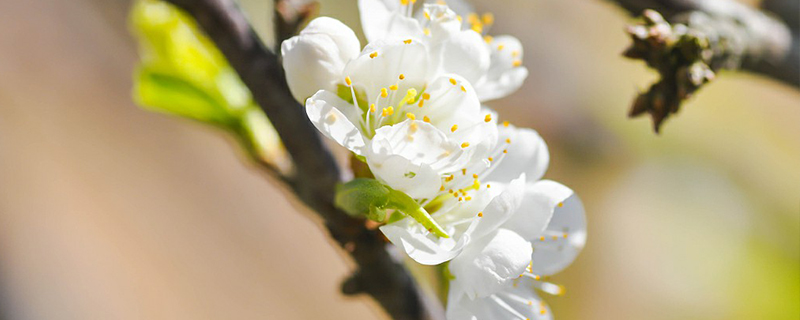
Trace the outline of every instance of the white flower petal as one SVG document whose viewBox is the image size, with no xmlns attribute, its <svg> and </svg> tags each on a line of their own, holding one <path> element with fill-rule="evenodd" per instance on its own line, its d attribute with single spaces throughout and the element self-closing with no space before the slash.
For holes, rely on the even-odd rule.
<svg viewBox="0 0 800 320">
<path fill-rule="evenodd" d="M 374 157 L 367 156 L 367 162 L 372 172 L 378 180 L 396 190 L 401 191 L 413 198 L 418 199 L 425 199 L 434 197 L 437 193 L 441 185 L 441 180 L 440 175 L 427 164 L 415 164 L 410 160 L 398 155 L 390 155 L 386 156 Z"/>
<path fill-rule="evenodd" d="M 477 33 L 471 30 L 465 30 L 452 34 L 436 45 L 432 53 L 436 58 L 440 59 L 441 72 L 448 73 L 458 74 L 465 78 L 472 83 L 477 83 L 490 67 L 490 53 L 482 37 Z"/>
<path fill-rule="evenodd" d="M 409 119 L 394 125 L 384 126 L 378 129 L 372 139 L 369 157 L 380 163 L 382 157 L 390 155 L 398 155 L 417 165 L 424 164 L 428 165 L 434 170 L 440 173 L 451 171 L 451 166 L 462 164 L 463 152 L 456 142 L 449 140 L 445 134 L 432 125 L 423 121 Z"/>
<path fill-rule="evenodd" d="M 549 223 L 557 206 L 568 198 L 573 195 L 573 191 L 567 187 L 559 183 L 548 180 L 543 180 L 526 184 L 525 191 L 521 206 L 503 226 L 503 227 L 516 232 L 526 239 L 533 242 L 539 238 Z"/>
<path fill-rule="evenodd" d="M 335 91 L 337 83 L 342 82 L 341 74 L 348 61 L 356 57 L 360 49 L 360 43 L 352 30 L 338 20 L 327 17 L 320 17 L 315 19 L 298 35 L 284 41 L 281 46 L 281 53 L 283 57 L 283 65 L 286 72 L 287 82 L 294 97 L 301 102 L 316 92 L 321 89 Z"/>
<path fill-rule="evenodd" d="M 320 90 L 306 101 L 306 111 L 309 118 L 318 130 L 341 145 L 357 154 L 361 155 L 365 146 L 363 135 L 356 126 L 359 121 L 362 112 L 354 106 L 343 100 L 333 93 L 325 90 Z"/>
<path fill-rule="evenodd" d="M 393 104 L 388 104 L 384 98 L 378 102 L 378 97 L 382 88 L 388 88 L 393 85 L 397 85 L 397 100 L 401 99 L 410 88 L 420 89 L 425 86 L 429 63 L 427 49 L 423 43 L 417 40 L 411 39 L 411 41 L 404 41 L 400 40 L 387 42 L 381 41 L 373 42 L 366 46 L 358 57 L 348 63 L 344 70 L 344 75 L 350 78 L 356 88 L 363 90 L 368 101 L 382 107 L 387 107 Z M 399 79 L 402 74 L 403 80 Z"/>
<path fill-rule="evenodd" d="M 403 250 L 414 260 L 421 264 L 428 265 L 436 265 L 451 260 L 460 253 L 464 246 L 470 239 L 468 235 L 461 235 L 457 238 L 450 230 L 445 230 L 452 235 L 450 238 L 442 238 L 432 234 L 428 231 L 412 218 L 405 218 L 399 221 L 382 226 L 380 228 L 384 235 L 394 244 Z"/>
<path fill-rule="evenodd" d="M 486 101 L 504 97 L 520 88 L 528 74 L 528 70 L 521 65 L 523 52 L 521 43 L 515 37 L 504 35 L 495 37 L 488 45 L 491 50 L 491 62 L 486 76 L 477 84 L 478 94 L 482 101 Z"/>
<path fill-rule="evenodd" d="M 473 299 L 477 297 L 486 297 L 503 289 L 504 286 L 520 276 L 530 262 L 530 256 L 531 250 L 530 243 L 512 231 L 500 228 L 481 238 L 472 238 L 470 244 L 464 248 L 462 252 L 450 262 L 449 269 L 459 284 L 459 288 L 469 297 Z"/>
<path fill-rule="evenodd" d="M 485 235 L 490 233 L 505 223 L 518 209 L 522 201 L 524 193 L 525 179 L 526 179 L 524 174 L 509 183 L 500 194 L 494 197 L 484 209 L 482 216 L 475 225 L 471 229 L 467 231 L 473 239 L 481 238 Z"/>
<path fill-rule="evenodd" d="M 499 139 L 496 147 L 499 153 L 503 149 L 507 150 L 502 161 L 488 177 L 486 181 L 494 181 L 505 182 L 517 177 L 522 172 L 526 173 L 527 179 L 530 181 L 540 180 L 546 171 L 549 164 L 549 152 L 547 146 L 544 141 L 535 130 L 524 128 L 517 128 L 511 125 L 507 127 L 501 125 L 498 127 L 499 131 Z"/>
<path fill-rule="evenodd" d="M 559 272 L 571 264 L 580 252 L 585 244 L 587 235 L 586 230 L 586 221 L 584 208 L 579 198 L 574 194 L 563 202 L 563 207 L 557 207 L 549 224 L 544 232 L 556 236 L 561 236 L 557 241 L 550 238 L 545 238 L 545 241 L 532 241 L 533 245 L 532 266 L 532 273 L 543 276 L 551 275 Z M 562 236 L 566 234 L 566 239 Z"/>
<path fill-rule="evenodd" d="M 468 320 L 491 319 L 548 320 L 553 318 L 549 308 L 530 286 L 524 285 L 525 279 L 513 280 L 518 285 L 508 285 L 502 292 L 483 298 L 469 299 L 457 291 L 458 287 L 455 280 L 451 282 L 451 290 L 449 294 L 446 315 L 448 320 Z"/>
<path fill-rule="evenodd" d="M 368 41 L 373 42 L 379 40 L 395 40 L 404 37 L 418 37 L 422 35 L 422 29 L 417 20 L 406 16 L 400 12 L 401 8 L 399 1 L 389 0 L 359 0 L 358 3 L 363 31 Z M 403 5 L 402 9 L 407 9 Z"/>
</svg>

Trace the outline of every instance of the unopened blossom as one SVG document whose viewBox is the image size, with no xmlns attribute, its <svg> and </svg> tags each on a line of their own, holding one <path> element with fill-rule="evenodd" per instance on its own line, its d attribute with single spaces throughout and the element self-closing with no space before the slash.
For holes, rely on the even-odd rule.
<svg viewBox="0 0 800 320">
<path fill-rule="evenodd" d="M 507 35 L 493 36 L 488 35 L 488 30 L 494 22 L 494 17 L 489 13 L 479 17 L 475 12 L 468 14 L 466 20 L 444 4 L 425 4 L 416 15 L 413 11 L 415 1 L 393 0 L 359 0 L 360 16 L 365 35 L 369 41 L 415 36 L 427 44 L 432 58 L 437 61 L 441 71 L 460 74 L 473 84 L 481 101 L 487 101 L 503 97 L 519 89 L 528 74 L 527 69 L 522 65 L 523 53 L 521 44 L 515 37 Z M 455 3 L 465 7 L 459 0 Z"/>
</svg>

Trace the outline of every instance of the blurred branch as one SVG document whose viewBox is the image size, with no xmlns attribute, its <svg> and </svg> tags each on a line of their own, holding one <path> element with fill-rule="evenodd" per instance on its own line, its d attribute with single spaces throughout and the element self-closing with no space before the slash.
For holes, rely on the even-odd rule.
<svg viewBox="0 0 800 320">
<path fill-rule="evenodd" d="M 366 293 L 373 297 L 393 319 L 416 319 L 436 317 L 425 310 L 421 295 L 407 270 L 390 256 L 385 242 L 377 231 L 366 229 L 363 220 L 353 218 L 333 206 L 334 189 L 339 181 L 339 170 L 332 156 L 324 146 L 316 130 L 308 119 L 302 106 L 291 96 L 278 56 L 267 50 L 233 0 L 168 0 L 193 16 L 225 56 L 252 93 L 255 100 L 268 116 L 282 140 L 295 165 L 295 175 L 288 178 L 290 186 L 300 199 L 322 217 L 328 230 L 337 243 L 349 253 L 359 268 L 343 286 L 343 291 L 348 294 Z"/>
<path fill-rule="evenodd" d="M 318 11 L 318 3 L 314 1 L 290 0 L 274 0 L 274 19 L 276 40 L 275 43 L 275 52 L 280 52 L 281 43 L 285 40 L 295 35 L 299 29 L 299 27 Z"/>
<path fill-rule="evenodd" d="M 679 111 L 681 103 L 714 77 L 717 71 L 740 69 L 758 73 L 800 88 L 800 59 L 798 49 L 797 25 L 790 22 L 799 11 L 785 12 L 785 7 L 780 13 L 786 16 L 785 22 L 766 12 L 731 0 L 611 0 L 635 15 L 643 14 L 644 23 L 630 26 L 627 30 L 634 42 L 623 54 L 629 58 L 640 59 L 659 72 L 661 79 L 650 87 L 649 91 L 638 95 L 629 116 L 636 116 L 646 112 L 652 116 L 656 132 L 668 116 Z M 776 8 L 786 5 L 787 0 L 764 1 Z"/>
</svg>

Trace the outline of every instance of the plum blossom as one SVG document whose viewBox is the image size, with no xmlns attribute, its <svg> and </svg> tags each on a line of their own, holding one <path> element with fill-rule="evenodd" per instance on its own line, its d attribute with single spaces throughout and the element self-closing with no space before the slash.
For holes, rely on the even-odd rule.
<svg viewBox="0 0 800 320">
<path fill-rule="evenodd" d="M 424 4 L 421 10 L 414 13 L 414 1 L 380 0 L 359 0 L 360 15 L 363 28 L 368 41 L 401 38 L 411 36 L 418 38 L 428 46 L 432 59 L 437 61 L 440 72 L 460 74 L 473 84 L 481 101 L 486 101 L 501 98 L 519 89 L 528 74 L 528 70 L 522 65 L 523 53 L 521 43 L 515 37 L 507 35 L 492 36 L 487 34 L 494 21 L 493 14 L 487 13 L 480 17 L 474 13 L 468 13 L 466 21 L 441 1 L 436 4 Z M 461 1 L 449 0 L 462 11 L 471 10 L 470 6 Z"/>
</svg>

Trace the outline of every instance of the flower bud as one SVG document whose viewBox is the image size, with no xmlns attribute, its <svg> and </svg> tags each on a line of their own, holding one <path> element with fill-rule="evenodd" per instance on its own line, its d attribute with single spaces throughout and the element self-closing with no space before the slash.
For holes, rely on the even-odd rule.
<svg viewBox="0 0 800 320">
<path fill-rule="evenodd" d="M 294 97 L 301 103 L 320 89 L 336 92 L 336 84 L 342 81 L 341 74 L 347 62 L 357 56 L 360 50 L 360 43 L 353 31 L 338 20 L 327 17 L 319 17 L 310 22 L 306 28 L 297 35 L 283 42 L 281 46 L 281 53 L 283 57 L 283 66 L 286 72 L 287 82 Z"/>
</svg>

